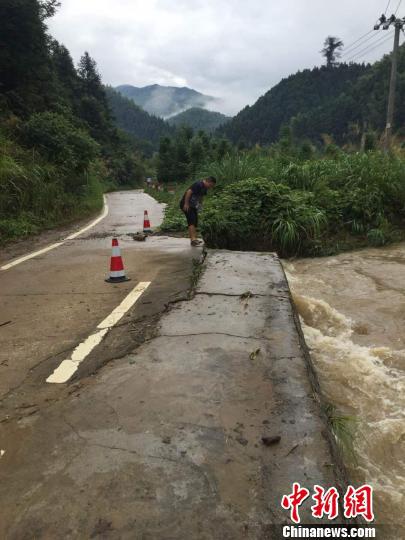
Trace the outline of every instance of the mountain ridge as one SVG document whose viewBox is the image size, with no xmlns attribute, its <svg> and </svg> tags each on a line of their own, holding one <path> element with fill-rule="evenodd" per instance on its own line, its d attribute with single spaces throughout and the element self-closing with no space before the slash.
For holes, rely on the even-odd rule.
<svg viewBox="0 0 405 540">
<path fill-rule="evenodd" d="M 211 96 L 205 95 L 193 89 L 186 86 L 181 87 L 169 86 L 164 86 L 157 84 L 148 85 L 143 87 L 138 87 L 128 84 L 116 86 L 115 90 L 125 97 L 132 100 L 135 104 L 141 107 L 150 114 L 166 119 L 176 115 L 186 110 L 194 107 L 205 108 L 210 104 L 213 104 L 218 100 Z"/>
</svg>

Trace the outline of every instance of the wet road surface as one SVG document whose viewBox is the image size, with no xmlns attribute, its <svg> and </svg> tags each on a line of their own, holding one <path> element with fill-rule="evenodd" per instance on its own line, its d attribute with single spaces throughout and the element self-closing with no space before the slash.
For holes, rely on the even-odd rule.
<svg viewBox="0 0 405 540">
<path fill-rule="evenodd" d="M 312 488 L 313 484 L 344 487 L 337 470 L 315 388 L 310 382 L 304 346 L 290 298 L 289 290 L 278 258 L 272 254 L 209 251 L 194 295 L 184 295 L 195 252 L 184 240 L 156 240 L 156 251 L 140 247 L 124 249 L 132 273 L 139 279 L 154 279 L 125 322 L 112 330 L 100 349 L 94 351 L 83 363 L 75 380 L 68 384 L 46 385 L 43 372 L 55 367 L 55 358 L 41 362 L 18 387 L 3 399 L 0 411 L 0 448 L 5 452 L 0 459 L 0 539 L 83 539 L 92 538 L 150 540 L 260 540 L 277 537 L 273 524 L 288 522 L 289 512 L 281 509 L 281 496 L 290 492 L 294 481 Z M 299 509 L 305 522 L 313 522 L 309 501 Z M 93 315 L 97 322 L 111 309 L 111 304 Z M 127 293 L 122 289 L 117 289 L 116 304 Z M 174 300 L 167 311 L 162 304 L 165 298 Z M 88 333 L 90 325 L 82 319 L 83 334 Z M 101 367 L 100 357 L 110 361 Z"/>
<path fill-rule="evenodd" d="M 121 326 L 135 317 L 139 318 L 161 310 L 163 306 L 180 292 L 188 288 L 192 257 L 198 257 L 199 250 L 191 250 L 186 239 L 170 239 L 163 237 L 150 237 L 145 243 L 135 242 L 127 234 L 142 230 L 144 209 L 148 209 L 153 227 L 159 225 L 163 215 L 163 207 L 150 197 L 140 192 L 121 192 L 108 195 L 109 214 L 99 224 L 73 240 L 69 240 L 56 249 L 31 259 L 0 273 L 0 324 L 8 323 L 0 327 L 0 399 L 15 389 L 34 380 L 40 384 L 79 343 L 89 335 L 106 316 L 110 314 L 139 282 L 151 282 L 151 286 L 142 296 L 137 305 L 120 322 Z M 115 330 L 96 350 L 99 362 L 103 363 L 108 357 L 113 358 L 130 349 L 132 344 L 130 333 Z M 104 281 L 108 276 L 111 251 L 111 240 L 113 236 L 118 236 L 127 275 L 132 281 L 120 284 L 109 284 Z M 7 258 L 14 251 L 12 247 L 2 253 L 1 264 L 8 262 Z M 173 278 L 177 275 L 178 285 L 174 285 Z"/>
</svg>

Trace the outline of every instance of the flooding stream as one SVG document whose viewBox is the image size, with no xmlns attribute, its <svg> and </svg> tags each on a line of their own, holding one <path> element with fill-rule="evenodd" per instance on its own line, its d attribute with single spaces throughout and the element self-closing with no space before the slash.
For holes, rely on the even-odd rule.
<svg viewBox="0 0 405 540">
<path fill-rule="evenodd" d="M 325 396 L 337 409 L 340 414 L 356 417 L 354 445 L 357 460 L 348 463 L 351 477 L 356 482 L 369 482 L 375 488 L 375 513 L 380 523 L 397 523 L 405 520 L 405 243 L 390 247 L 364 250 L 327 258 L 305 259 L 284 263 L 295 301 L 303 322 L 303 329 Z"/>
</svg>

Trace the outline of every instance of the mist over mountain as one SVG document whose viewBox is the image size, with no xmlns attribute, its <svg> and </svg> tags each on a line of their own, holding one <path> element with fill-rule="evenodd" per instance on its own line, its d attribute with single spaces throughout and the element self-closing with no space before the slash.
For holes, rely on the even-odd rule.
<svg viewBox="0 0 405 540">
<path fill-rule="evenodd" d="M 159 142 L 161 137 L 174 135 L 175 129 L 162 119 L 150 114 L 136 104 L 131 100 L 125 97 L 111 87 L 105 87 L 105 90 L 111 112 L 117 126 L 134 137 L 139 141 L 143 141 L 147 142 L 149 146 L 149 150 L 157 150 L 159 146 Z M 143 149 L 147 151 L 147 148 L 143 144 Z"/>
<path fill-rule="evenodd" d="M 120 85 L 115 89 L 125 97 L 132 100 L 150 114 L 166 119 L 189 109 L 196 107 L 205 109 L 209 106 L 211 109 L 215 107 L 216 102 L 220 102 L 215 97 L 208 96 L 187 87 L 171 87 L 156 84 L 143 87 L 137 87 L 130 85 Z"/>
</svg>

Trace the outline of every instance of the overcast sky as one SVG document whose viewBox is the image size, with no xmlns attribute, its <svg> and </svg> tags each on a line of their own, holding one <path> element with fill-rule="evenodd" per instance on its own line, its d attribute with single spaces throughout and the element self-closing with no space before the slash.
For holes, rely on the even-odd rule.
<svg viewBox="0 0 405 540">
<path fill-rule="evenodd" d="M 120 0 L 64 0 L 58 13 L 48 24 L 52 35 L 67 46 L 76 61 L 86 49 L 97 62 L 104 82 L 112 85 L 127 84 L 143 86 L 155 83 L 176 86 L 187 86 L 222 99 L 222 112 L 233 114 L 248 104 L 254 103 L 258 97 L 284 77 L 299 70 L 321 64 L 323 60 L 319 53 L 326 35 L 339 36 L 348 46 L 371 29 L 377 19 L 386 8 L 388 0 Z M 393 46 L 390 41 L 382 44 L 366 55 L 361 55 L 360 60 L 374 61 Z M 347 60 L 367 47 L 371 47 L 382 37 L 382 33 L 369 36 L 372 40 L 346 56 Z M 400 0 L 393 0 L 388 10 L 389 14 L 397 9 Z M 405 1 L 397 14 L 405 16 Z"/>
</svg>

